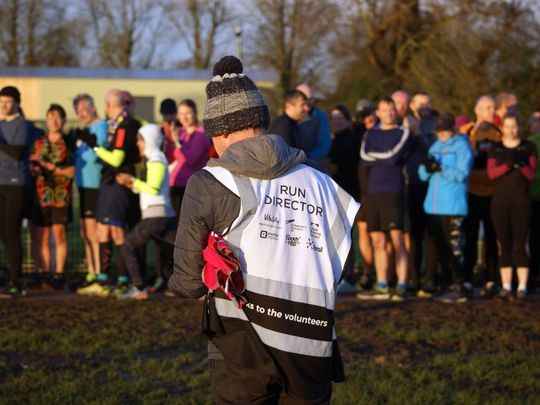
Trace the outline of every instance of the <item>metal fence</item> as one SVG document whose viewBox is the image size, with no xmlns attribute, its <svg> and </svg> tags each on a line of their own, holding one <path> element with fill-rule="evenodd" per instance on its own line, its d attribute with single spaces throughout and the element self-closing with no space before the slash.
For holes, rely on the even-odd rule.
<svg viewBox="0 0 540 405">
<path fill-rule="evenodd" d="M 73 185 L 73 196 L 72 201 L 73 219 L 67 226 L 68 256 L 66 266 L 66 274 L 72 273 L 85 272 L 86 268 L 84 241 L 80 235 L 79 196 L 77 187 Z M 30 228 L 30 223 L 26 218 L 23 222 L 22 238 L 23 242 L 23 273 L 27 274 L 36 270 L 32 255 L 32 244 Z M 151 269 L 155 267 L 155 248 L 153 243 L 148 243 L 146 249 L 146 265 L 147 269 Z M 3 244 L 0 243 L 0 272 L 5 274 L 8 270 L 8 264 Z M 54 251 L 54 242 L 51 237 L 51 250 Z M 114 258 L 112 264 L 113 269 L 116 267 Z M 54 264 L 54 253 L 50 258 Z"/>
</svg>

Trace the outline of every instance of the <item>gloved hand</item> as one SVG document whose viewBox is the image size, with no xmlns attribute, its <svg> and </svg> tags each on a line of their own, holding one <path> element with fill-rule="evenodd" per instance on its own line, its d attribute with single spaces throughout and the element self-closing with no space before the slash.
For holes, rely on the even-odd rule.
<svg viewBox="0 0 540 405">
<path fill-rule="evenodd" d="M 97 139 L 95 135 L 91 134 L 87 131 L 81 131 L 77 133 L 77 135 L 78 139 L 82 140 L 84 142 L 91 148 L 93 148 L 97 146 Z"/>
<path fill-rule="evenodd" d="M 426 168 L 427 173 L 433 173 L 441 171 L 441 167 L 440 165 L 433 156 L 429 155 L 424 159 L 423 163 Z"/>
</svg>

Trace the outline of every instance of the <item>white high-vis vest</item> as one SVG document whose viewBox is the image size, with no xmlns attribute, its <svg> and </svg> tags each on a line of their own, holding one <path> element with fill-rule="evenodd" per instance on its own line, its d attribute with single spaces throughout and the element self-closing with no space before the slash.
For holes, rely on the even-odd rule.
<svg viewBox="0 0 540 405">
<path fill-rule="evenodd" d="M 262 180 L 236 175 L 221 167 L 204 167 L 221 183 L 240 198 L 240 214 L 223 236 L 234 250 L 241 263 L 249 303 L 244 312 L 238 309 L 228 300 L 216 298 L 216 309 L 220 316 L 247 320 L 246 314 L 263 342 L 269 346 L 283 351 L 320 357 L 330 357 L 332 353 L 332 341 L 334 337 L 333 312 L 335 301 L 335 289 L 340 279 L 351 245 L 351 228 L 360 205 L 328 176 L 304 164 L 299 164 L 280 177 L 269 180 Z"/>
</svg>

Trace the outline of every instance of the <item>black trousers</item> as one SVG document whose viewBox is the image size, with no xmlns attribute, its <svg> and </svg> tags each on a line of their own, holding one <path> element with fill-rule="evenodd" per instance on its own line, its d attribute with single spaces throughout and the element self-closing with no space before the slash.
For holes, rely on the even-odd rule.
<svg viewBox="0 0 540 405">
<path fill-rule="evenodd" d="M 485 281 L 495 281 L 497 276 L 497 263 L 498 251 L 495 233 L 492 222 L 490 207 L 492 198 L 489 196 L 480 196 L 468 194 L 468 214 L 464 221 L 465 239 L 465 269 L 464 278 L 466 282 L 473 282 L 473 270 L 477 260 L 477 249 L 480 221 L 484 226 L 484 237 L 485 259 L 486 272 Z"/>
<path fill-rule="evenodd" d="M 463 242 L 463 231 L 462 229 L 463 217 L 457 216 L 429 215 L 429 231 L 437 247 L 439 257 L 448 283 L 457 286 L 461 286 L 463 282 L 463 267 L 464 263 Z"/>
<path fill-rule="evenodd" d="M 10 283 L 17 285 L 22 271 L 22 251 L 21 228 L 25 203 L 25 186 L 18 186 L 4 185 L 0 187 L 0 238 L 5 247 L 8 261 L 10 268 Z"/>
<path fill-rule="evenodd" d="M 418 286 L 421 280 L 427 286 L 433 286 L 438 262 L 437 251 L 430 233 L 428 232 L 428 216 L 425 212 L 423 206 L 428 187 L 427 184 L 412 184 L 407 187 L 407 213 L 409 222 L 410 250 L 408 257 L 409 279 L 415 282 Z M 423 265 L 424 253 L 424 242 L 425 244 L 426 274 L 422 277 L 421 270 Z"/>
<path fill-rule="evenodd" d="M 530 229 L 531 230 L 529 242 L 530 262 L 529 289 L 531 291 L 539 287 L 540 265 L 540 201 L 533 201 L 531 206 Z"/>
<path fill-rule="evenodd" d="M 499 265 L 502 267 L 529 267 L 529 256 L 527 252 L 527 243 L 529 234 L 531 203 L 528 195 L 512 195 L 499 198 L 492 198 L 491 214 L 494 227 L 499 245 Z"/>
<path fill-rule="evenodd" d="M 137 286 L 140 286 L 144 284 L 143 277 L 137 252 L 140 248 L 145 246 L 150 239 L 152 234 L 160 236 L 166 232 L 169 223 L 169 219 L 164 217 L 158 218 L 149 218 L 141 220 L 127 235 L 121 249 L 125 264 L 131 278 L 132 283 Z"/>
<path fill-rule="evenodd" d="M 284 392 L 281 382 L 275 380 L 271 377 L 251 369 L 241 368 L 237 366 L 229 364 L 226 360 L 209 360 L 210 376 L 213 396 L 215 404 L 288 404 L 292 405 L 301 404 L 311 405 L 320 404 L 329 404 L 332 393 L 332 383 L 328 381 L 328 391 L 324 397 L 311 400 L 306 400 Z"/>
</svg>

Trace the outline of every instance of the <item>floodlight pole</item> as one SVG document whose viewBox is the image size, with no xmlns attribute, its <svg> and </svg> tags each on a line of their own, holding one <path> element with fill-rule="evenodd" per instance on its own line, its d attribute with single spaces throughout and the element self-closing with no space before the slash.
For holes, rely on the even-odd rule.
<svg viewBox="0 0 540 405">
<path fill-rule="evenodd" d="M 235 32 L 237 45 L 237 49 L 236 51 L 238 59 L 243 60 L 243 51 L 242 34 L 242 30 L 241 26 L 236 25 L 238 26 L 235 26 Z"/>
</svg>

